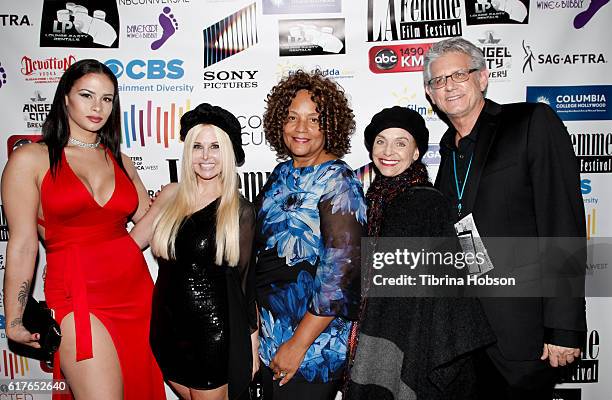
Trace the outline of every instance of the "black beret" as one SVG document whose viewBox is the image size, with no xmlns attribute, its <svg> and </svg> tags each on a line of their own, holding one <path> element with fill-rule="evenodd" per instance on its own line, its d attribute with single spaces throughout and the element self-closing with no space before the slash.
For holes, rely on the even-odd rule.
<svg viewBox="0 0 612 400">
<path fill-rule="evenodd" d="M 187 112 L 180 118 L 180 138 L 183 142 L 187 134 L 190 129 L 197 125 L 204 124 L 208 124 L 213 125 L 221 129 L 227 133 L 232 143 L 237 165 L 242 165 L 246 156 L 242 148 L 241 127 L 239 122 L 235 116 L 230 112 L 218 106 L 214 106 L 207 103 L 202 103 L 194 109 Z"/>
<path fill-rule="evenodd" d="M 422 116 L 417 112 L 408 108 L 399 106 L 395 106 L 390 108 L 386 108 L 373 116 L 369 125 L 365 128 L 364 135 L 364 140 L 367 150 L 371 153 L 375 137 L 382 131 L 389 128 L 400 128 L 409 132 L 414 138 L 419 150 L 419 159 L 421 159 L 427 151 L 428 147 L 429 133 Z"/>
</svg>

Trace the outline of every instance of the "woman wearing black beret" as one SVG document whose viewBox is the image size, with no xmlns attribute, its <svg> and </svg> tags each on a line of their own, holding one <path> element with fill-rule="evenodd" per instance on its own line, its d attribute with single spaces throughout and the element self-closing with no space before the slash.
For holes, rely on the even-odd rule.
<svg viewBox="0 0 612 400">
<path fill-rule="evenodd" d="M 407 286 L 401 297 L 371 297 L 372 269 L 365 277 L 358 329 L 353 330 L 351 336 L 350 379 L 345 392 L 345 399 L 353 400 L 370 399 L 470 399 L 474 388 L 470 355 L 474 350 L 490 343 L 493 337 L 478 301 L 472 298 L 442 297 L 435 291 Z M 365 130 L 365 145 L 376 167 L 376 176 L 367 193 L 367 235 L 375 241 L 377 252 L 384 244 L 384 237 L 406 238 L 401 241 L 413 252 L 454 250 L 455 236 L 450 206 L 444 196 L 430 184 L 426 167 L 421 160 L 428 148 L 429 133 L 420 114 L 407 108 L 397 106 L 384 109 L 375 115 Z M 452 266 L 429 266 L 429 272 L 445 275 L 463 273 Z M 409 248 L 418 242 L 420 248 Z"/>
<path fill-rule="evenodd" d="M 248 385 L 259 364 L 257 353 L 258 337 L 253 281 L 248 279 L 255 220 L 254 207 L 238 193 L 236 165 L 244 163 L 240 125 L 235 116 L 223 108 L 205 103 L 182 115 L 180 135 L 184 145 L 180 182 L 166 185 L 147 214 L 131 233 L 136 241 L 143 247 L 150 242 L 153 254 L 159 259 L 159 273 L 153 295 L 150 341 L 153 352 L 167 382 L 183 399 L 237 399 L 247 395 Z"/>
</svg>

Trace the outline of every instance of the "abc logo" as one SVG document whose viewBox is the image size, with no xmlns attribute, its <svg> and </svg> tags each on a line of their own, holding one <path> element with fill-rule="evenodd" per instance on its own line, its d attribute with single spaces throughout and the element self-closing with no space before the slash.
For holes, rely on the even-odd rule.
<svg viewBox="0 0 612 400">
<path fill-rule="evenodd" d="M 391 69 L 397 65 L 398 59 L 397 55 L 393 50 L 387 49 L 383 49 L 377 52 L 375 56 L 374 61 L 378 68 L 383 70 L 387 70 Z"/>
<path fill-rule="evenodd" d="M 129 61 L 124 67 L 123 63 L 116 59 L 110 59 L 104 63 L 119 79 L 124 73 L 130 78 L 136 80 L 145 78 L 148 79 L 181 79 L 184 75 L 184 71 L 182 67 L 183 60 L 173 59 L 168 61 L 160 60 L 141 60 L 137 59 Z"/>
</svg>

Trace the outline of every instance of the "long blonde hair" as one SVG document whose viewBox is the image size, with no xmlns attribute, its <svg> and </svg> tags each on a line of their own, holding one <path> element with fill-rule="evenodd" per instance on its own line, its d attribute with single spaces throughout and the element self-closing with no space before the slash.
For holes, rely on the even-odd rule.
<svg viewBox="0 0 612 400">
<path fill-rule="evenodd" d="M 215 263 L 221 265 L 224 260 L 231 266 L 237 266 L 240 254 L 239 241 L 239 198 L 237 174 L 235 157 L 231 141 L 226 132 L 216 126 L 199 124 L 188 130 L 184 143 L 183 156 L 181 164 L 181 178 L 174 198 L 168 201 L 154 222 L 151 248 L 154 255 L 166 259 L 175 259 L 175 242 L 177 234 L 185 218 L 192 214 L 196 208 L 197 178 L 192 166 L 193 158 L 193 149 L 196 138 L 205 126 L 210 126 L 214 129 L 220 149 L 221 161 L 221 172 L 219 177 L 221 181 L 221 194 L 216 216 L 216 256 Z"/>
</svg>

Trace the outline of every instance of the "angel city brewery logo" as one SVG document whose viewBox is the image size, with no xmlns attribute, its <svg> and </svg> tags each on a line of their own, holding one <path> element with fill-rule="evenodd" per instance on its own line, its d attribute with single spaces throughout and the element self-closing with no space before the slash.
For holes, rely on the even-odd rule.
<svg viewBox="0 0 612 400">
<path fill-rule="evenodd" d="M 393 45 L 381 46 L 374 46 L 369 51 L 369 67 L 371 72 L 379 74 L 382 73 L 405 72 L 414 72 L 423 71 L 424 61 L 424 56 L 432 45 L 431 43 L 424 43 L 420 44 Z"/>
<path fill-rule="evenodd" d="M 0 89 L 6 85 L 7 81 L 7 75 L 5 70 L 0 61 Z"/>
<path fill-rule="evenodd" d="M 612 173 L 612 132 L 596 132 L 594 133 L 569 133 L 570 137 L 576 156 L 578 160 L 581 173 Z"/>
<path fill-rule="evenodd" d="M 477 39 L 483 52 L 489 73 L 489 79 L 501 81 L 509 79 L 509 74 L 512 64 L 512 55 L 511 55 L 508 47 L 502 43 L 502 38 L 496 37 L 494 31 L 485 31 L 484 37 Z"/>
<path fill-rule="evenodd" d="M 26 124 L 26 129 L 36 130 L 40 130 L 44 121 L 46 118 L 51 108 L 52 102 L 47 101 L 47 97 L 43 97 L 40 91 L 35 91 L 31 97 L 23 104 L 22 110 L 23 118 Z"/>
<path fill-rule="evenodd" d="M 30 26 L 32 25 L 29 20 L 28 14 L 21 15 L 11 14 L 0 14 L 1 25 L 5 27 L 8 26 Z"/>
<path fill-rule="evenodd" d="M 40 37 L 40 47 L 101 48 L 119 48 L 118 34 L 119 30 L 119 15 L 116 3 L 102 0 L 80 0 L 79 4 L 60 0 L 44 0 L 41 22 Z"/>
<path fill-rule="evenodd" d="M 33 59 L 27 56 L 23 56 L 21 60 L 21 67 L 20 72 L 25 76 L 25 80 L 34 83 L 58 83 L 63 73 L 77 60 L 72 54 L 63 58 L 54 57 L 39 59 Z"/>
<path fill-rule="evenodd" d="M 258 43 L 257 26 L 257 14 L 256 3 L 252 3 L 236 12 L 213 24 L 203 30 L 204 48 L 204 69 L 221 61 L 245 50 Z"/>
<path fill-rule="evenodd" d="M 462 35 L 461 22 L 461 0 L 405 0 L 400 3 L 395 0 L 377 1 L 370 1 L 368 3 L 368 42 L 390 41 L 420 39 L 452 37 Z"/>
<path fill-rule="evenodd" d="M 162 9 L 158 16 L 158 23 L 154 24 L 132 24 L 126 25 L 126 36 L 128 39 L 153 40 L 150 44 L 151 50 L 158 50 L 178 31 L 179 27 L 176 16 L 172 11 L 170 7 L 167 6 Z"/>
<path fill-rule="evenodd" d="M 590 330 L 586 335 L 584 344 L 581 347 L 581 358 L 560 371 L 561 375 L 560 383 L 595 383 L 599 382 L 599 375 L 600 335 L 597 330 Z"/>
<path fill-rule="evenodd" d="M 534 54 L 532 47 L 523 40 L 522 42 L 522 46 L 524 54 L 522 72 L 526 74 L 526 71 L 533 72 L 534 70 L 534 64 L 547 65 L 563 65 L 586 64 L 604 64 L 608 62 L 603 53 L 546 53 Z"/>
<path fill-rule="evenodd" d="M 529 17 L 529 0 L 466 0 L 466 21 L 467 25 L 498 24 L 527 24 Z"/>
</svg>

